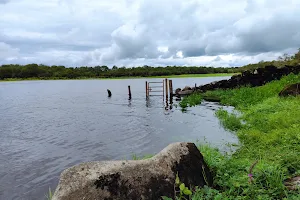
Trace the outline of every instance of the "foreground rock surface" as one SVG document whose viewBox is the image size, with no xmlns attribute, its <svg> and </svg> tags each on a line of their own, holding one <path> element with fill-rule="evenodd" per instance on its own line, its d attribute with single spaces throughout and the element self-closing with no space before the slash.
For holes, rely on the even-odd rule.
<svg viewBox="0 0 300 200">
<path fill-rule="evenodd" d="M 134 161 L 111 161 L 91 162 L 83 163 L 65 170 L 61 175 L 58 187 L 57 187 L 52 200 L 94 200 L 98 199 L 109 200 L 123 200 L 152 199 L 159 200 L 163 196 L 174 197 L 174 184 L 177 171 L 181 181 L 187 186 L 203 186 L 212 184 L 212 177 L 207 166 L 204 161 L 203 157 L 197 148 L 194 143 L 172 143 L 155 156 L 149 159 Z"/>
</svg>

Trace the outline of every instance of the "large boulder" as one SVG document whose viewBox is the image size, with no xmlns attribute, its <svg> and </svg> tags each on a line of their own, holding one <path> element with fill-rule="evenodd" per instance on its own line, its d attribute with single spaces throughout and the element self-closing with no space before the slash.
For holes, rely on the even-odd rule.
<svg viewBox="0 0 300 200">
<path fill-rule="evenodd" d="M 295 83 L 297 84 L 293 84 L 289 85 L 282 90 L 279 94 L 279 96 L 285 97 L 286 96 L 295 96 L 300 95 L 300 83 Z"/>
<path fill-rule="evenodd" d="M 152 199 L 159 200 L 163 196 L 174 197 L 174 185 L 177 172 L 181 182 L 185 183 L 186 186 L 203 186 L 212 184 L 212 177 L 208 168 L 195 144 L 191 143 L 172 143 L 155 156 L 149 159 L 144 160 L 130 161 L 104 161 L 83 163 L 65 170 L 61 175 L 58 187 L 57 187 L 52 200 L 80 200 L 84 199 L 89 200 L 99 199 L 106 200 L 122 200 L 127 199 L 136 200 L 145 199 L 143 200 Z"/>
</svg>

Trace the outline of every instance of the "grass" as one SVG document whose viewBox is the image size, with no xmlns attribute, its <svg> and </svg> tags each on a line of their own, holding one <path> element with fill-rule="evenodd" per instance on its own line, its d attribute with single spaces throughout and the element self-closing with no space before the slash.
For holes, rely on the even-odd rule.
<svg viewBox="0 0 300 200">
<path fill-rule="evenodd" d="M 141 157 L 139 157 L 135 154 L 132 155 L 132 160 L 144 160 L 150 158 L 152 158 L 154 155 L 151 154 L 145 155 Z"/>
<path fill-rule="evenodd" d="M 277 95 L 286 85 L 298 82 L 300 82 L 300 75 L 291 74 L 278 81 L 274 81 L 259 87 L 244 87 L 236 89 L 226 90 L 219 90 L 208 92 L 204 95 L 210 96 L 219 97 L 222 104 L 234 106 L 240 114 L 230 113 L 221 109 L 216 112 L 216 116 L 220 119 L 222 125 L 236 134 L 241 144 L 238 148 L 236 152 L 231 155 L 222 155 L 218 150 L 205 145 L 199 147 L 200 150 L 215 176 L 214 183 L 214 189 L 206 188 L 198 189 L 194 194 L 193 199 L 300 199 L 300 192 L 296 192 L 288 191 L 283 184 L 285 179 L 293 176 L 300 175 L 300 97 L 293 97 L 281 98 Z M 183 106 L 191 104 L 189 98 L 183 98 Z M 248 174 L 253 174 L 253 181 L 249 182 Z M 250 168 L 257 160 L 257 163 L 250 173 Z M 197 97 L 191 97 L 192 100 Z"/>
<path fill-rule="evenodd" d="M 197 78 L 200 77 L 198 78 L 205 77 L 217 77 L 228 76 L 232 76 L 236 74 L 234 73 L 216 73 L 212 74 L 188 74 L 176 75 L 160 76 L 153 76 L 149 78 L 160 78 L 164 77 L 169 78 L 193 78 L 193 77 Z"/>
<path fill-rule="evenodd" d="M 85 77 L 81 77 L 73 79 L 65 78 L 54 77 L 48 78 L 44 77 L 38 78 L 39 77 L 33 78 L 9 78 L 2 80 L 0 80 L 0 82 L 8 81 L 12 81 L 37 80 L 98 80 L 104 80 L 127 79 L 142 79 L 161 78 L 197 78 L 210 77 L 214 77 L 231 76 L 235 74 L 233 73 L 216 73 L 214 74 L 188 74 L 176 75 L 158 76 L 143 77 L 139 76 L 121 77 L 102 78 L 96 78 L 98 77 L 93 78 Z"/>
<path fill-rule="evenodd" d="M 187 109 L 187 107 L 192 107 L 198 105 L 202 102 L 202 95 L 197 93 L 194 93 L 190 95 L 182 99 L 183 100 L 179 102 L 179 106 L 180 106 L 182 111 L 186 111 Z"/>
<path fill-rule="evenodd" d="M 47 200 L 51 200 L 53 196 L 53 194 L 50 188 L 49 187 L 48 194 L 45 195 Z"/>
</svg>

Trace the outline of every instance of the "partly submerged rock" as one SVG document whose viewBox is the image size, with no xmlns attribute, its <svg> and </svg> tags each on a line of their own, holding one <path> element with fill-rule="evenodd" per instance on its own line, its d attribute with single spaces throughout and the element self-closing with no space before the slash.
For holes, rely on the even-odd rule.
<svg viewBox="0 0 300 200">
<path fill-rule="evenodd" d="M 175 91 L 175 94 L 178 94 L 181 90 L 181 88 L 177 88 Z"/>
<path fill-rule="evenodd" d="M 293 84 L 289 85 L 282 90 L 279 94 L 279 96 L 285 97 L 286 96 L 295 96 L 300 95 L 300 83 L 295 83 L 297 84 Z"/>
<path fill-rule="evenodd" d="M 174 185 L 177 171 L 181 182 L 188 186 L 203 186 L 212 184 L 212 177 L 203 157 L 197 148 L 194 143 L 172 143 L 155 156 L 149 159 L 144 160 L 130 161 L 109 161 L 91 162 L 83 163 L 65 170 L 61 175 L 58 187 L 57 187 L 52 200 L 92 200 L 96 199 L 107 200 L 120 200 L 129 199 L 133 200 L 144 199 L 152 199 L 159 200 L 163 196 L 174 197 Z"/>
<path fill-rule="evenodd" d="M 185 87 L 181 90 L 184 91 L 192 90 L 192 88 L 188 86 Z"/>
<path fill-rule="evenodd" d="M 192 94 L 194 91 L 192 90 L 187 90 L 183 91 L 183 90 L 177 93 L 179 94 L 176 95 L 180 96 L 184 96 Z"/>
</svg>

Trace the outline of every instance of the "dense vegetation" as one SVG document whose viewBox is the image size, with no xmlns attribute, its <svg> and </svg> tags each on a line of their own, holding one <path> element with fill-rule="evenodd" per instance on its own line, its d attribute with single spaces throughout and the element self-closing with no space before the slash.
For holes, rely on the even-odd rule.
<svg viewBox="0 0 300 200">
<path fill-rule="evenodd" d="M 130 68 L 113 66 L 111 69 L 107 66 L 103 66 L 87 67 L 86 66 L 80 67 L 51 66 L 47 66 L 42 64 L 32 64 L 22 65 L 14 64 L 4 65 L 0 66 L 0 80 L 7 79 L 65 79 L 88 78 L 103 78 L 126 77 L 139 77 L 162 76 L 178 75 L 189 74 L 204 74 L 227 73 L 238 73 L 247 70 L 252 70 L 258 68 L 264 67 L 268 65 L 273 65 L 279 67 L 286 65 L 293 65 L 300 62 L 300 49 L 295 55 L 288 56 L 290 55 L 284 54 L 283 56 L 279 57 L 277 61 L 268 61 L 266 62 L 262 61 L 256 64 L 251 64 L 241 67 L 234 67 L 228 68 L 220 67 L 216 68 L 212 67 L 199 67 L 193 66 L 189 67 L 181 66 L 153 67 L 146 65 L 142 67 L 134 67 Z"/>
<path fill-rule="evenodd" d="M 219 97 L 222 104 L 235 106 L 237 112 L 231 113 L 221 109 L 216 112 L 216 114 L 225 128 L 234 132 L 239 139 L 240 144 L 236 152 L 231 155 L 223 155 L 217 150 L 205 145 L 199 147 L 204 156 L 206 161 L 215 175 L 214 183 L 215 187 L 214 189 L 209 188 L 199 189 L 194 193 L 192 199 L 281 199 L 300 199 L 300 195 L 299 191 L 289 191 L 283 184 L 286 179 L 290 177 L 300 175 L 300 159 L 299 155 L 300 149 L 300 97 L 279 97 L 278 94 L 286 85 L 294 83 L 300 82 L 300 75 L 291 74 L 279 80 L 271 82 L 263 86 L 257 87 L 244 87 L 236 89 L 210 91 L 204 95 L 209 96 Z M 201 102 L 201 95 L 199 94 L 187 98 L 180 105 L 184 107 Z M 249 183 L 249 174 L 253 175 L 253 181 Z M 256 161 L 252 173 L 250 168 Z"/>
<path fill-rule="evenodd" d="M 286 54 L 286 53 L 281 56 L 279 56 L 277 60 L 269 61 L 260 61 L 259 63 L 249 64 L 242 67 L 241 66 L 241 71 L 249 70 L 253 70 L 259 68 L 264 68 L 265 66 L 272 65 L 278 67 L 282 67 L 286 65 L 294 66 L 295 65 L 299 63 L 300 63 L 300 47 L 298 50 L 294 55 L 290 55 Z"/>
<path fill-rule="evenodd" d="M 124 68 L 126 67 L 119 68 L 115 66 L 111 69 L 106 66 L 87 67 L 83 67 L 67 68 L 63 66 L 49 66 L 33 64 L 23 65 L 2 65 L 0 68 L 0 80 L 7 79 L 26 79 L 30 78 L 43 79 L 65 79 L 88 78 L 102 78 L 125 77 L 138 77 L 161 76 L 173 75 L 192 74 L 203 74 L 226 73 L 230 73 L 239 72 L 238 68 L 228 68 L 198 67 L 184 67 L 176 66 L 158 67 L 142 66 L 144 67 Z"/>
</svg>

